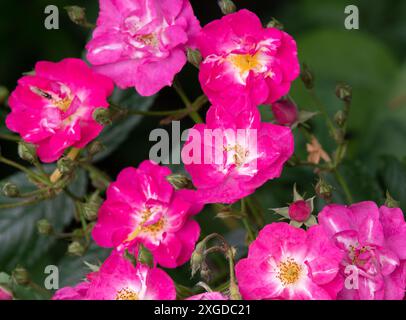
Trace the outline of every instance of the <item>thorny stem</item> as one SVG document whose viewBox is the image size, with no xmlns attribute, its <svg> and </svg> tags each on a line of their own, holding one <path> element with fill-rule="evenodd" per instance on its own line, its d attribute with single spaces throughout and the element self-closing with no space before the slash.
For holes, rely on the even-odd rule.
<svg viewBox="0 0 406 320">
<path fill-rule="evenodd" d="M 19 207 L 23 207 L 33 205 L 38 203 L 44 200 L 46 198 L 44 197 L 37 197 L 39 198 L 35 198 L 23 201 L 10 203 L 0 204 L 0 209 L 10 209 Z"/>
<path fill-rule="evenodd" d="M 242 300 L 241 294 L 240 294 L 237 282 L 235 275 L 234 258 L 234 251 L 232 247 L 229 247 L 227 251 L 227 252 L 226 256 L 229 262 L 230 284 L 229 282 L 230 296 L 231 300 Z"/>
<path fill-rule="evenodd" d="M 161 117 L 165 117 L 170 116 L 183 118 L 183 117 L 188 115 L 192 118 L 192 113 L 196 113 L 208 101 L 206 95 L 201 95 L 192 103 L 191 103 L 189 108 L 185 108 L 172 110 L 150 111 L 135 110 L 131 110 L 122 107 L 112 102 L 111 101 L 110 105 L 113 109 L 118 110 L 119 114 L 124 115 L 139 115 L 144 116 Z M 194 115 L 196 122 L 198 119 Z"/>
<path fill-rule="evenodd" d="M 258 226 L 258 227 L 262 228 L 263 227 L 265 223 L 264 218 L 261 212 L 261 209 L 257 210 L 259 209 L 255 206 L 255 200 L 252 196 L 245 198 L 246 202 L 248 208 L 252 214 Z"/>
<path fill-rule="evenodd" d="M 20 139 L 17 135 L 7 134 L 0 134 L 0 139 L 3 140 L 17 142 L 21 141 L 20 140 Z"/>
<path fill-rule="evenodd" d="M 133 110 L 128 110 L 127 114 L 132 115 L 155 116 L 159 117 L 162 116 L 168 116 L 180 114 L 185 112 L 185 110 L 183 109 L 175 109 L 177 110 L 159 111 L 151 111 Z"/>
<path fill-rule="evenodd" d="M 349 204 L 353 203 L 353 198 L 351 194 L 350 190 L 347 183 L 343 177 L 340 173 L 337 168 L 334 168 L 333 171 L 335 177 L 337 181 L 340 185 L 343 191 L 346 198 L 347 203 Z"/>
<path fill-rule="evenodd" d="M 33 171 L 20 164 L 16 162 L 6 158 L 2 156 L 0 156 L 0 163 L 2 163 L 12 167 L 27 174 L 29 177 L 36 181 L 44 184 L 49 185 L 49 180 L 37 174 Z"/>
<path fill-rule="evenodd" d="M 210 248 L 205 251 L 204 255 L 214 252 L 222 252 L 225 256 L 228 261 L 229 265 L 229 282 L 228 287 L 230 292 L 230 296 L 231 300 L 240 300 L 242 299 L 239 291 L 234 269 L 235 267 L 234 263 L 235 255 L 235 249 L 231 246 L 230 246 L 222 235 L 215 233 L 206 237 L 203 241 L 206 243 L 211 240 L 215 238 L 219 239 L 221 243 L 221 246 L 215 246 Z"/>
<path fill-rule="evenodd" d="M 255 240 L 255 236 L 249 224 L 247 217 L 246 203 L 246 199 L 244 198 L 242 199 L 241 200 L 241 211 L 244 215 L 243 214 L 242 221 L 245 229 L 246 229 L 249 239 L 249 241 L 250 243 Z"/>
<path fill-rule="evenodd" d="M 341 187 L 343 191 L 346 198 L 347 203 L 350 204 L 353 202 L 353 198 L 350 191 L 349 187 L 346 181 L 339 171 L 338 170 L 339 163 L 335 163 L 337 162 L 335 160 L 333 164 L 328 164 L 324 166 L 319 164 L 314 164 L 307 162 L 299 161 L 294 164 L 313 166 L 322 170 L 328 171 L 333 173 L 335 178 L 337 182 Z M 311 137 L 311 134 L 306 127 L 302 126 L 300 126 L 300 128 L 303 132 L 306 138 L 310 141 Z M 347 112 L 348 114 L 349 109 L 349 105 L 347 102 L 345 112 Z M 343 144 L 339 144 L 338 148 L 342 147 Z"/>
<path fill-rule="evenodd" d="M 336 129 L 331 119 L 328 114 L 327 109 L 317 95 L 314 89 L 314 88 L 309 90 L 310 95 L 319 111 L 322 113 L 325 118 L 327 122 L 327 124 L 331 132 L 333 135 Z"/>
<path fill-rule="evenodd" d="M 28 286 L 32 288 L 36 291 L 42 294 L 46 294 L 47 296 L 51 293 L 48 290 L 42 287 L 36 283 L 32 281 L 31 280 L 28 284 Z"/>
<path fill-rule="evenodd" d="M 80 221 L 82 226 L 82 229 L 86 239 L 86 241 L 88 244 L 90 240 L 89 235 L 87 231 L 88 227 L 86 220 L 83 214 L 83 212 L 80 207 L 80 203 L 76 201 L 75 203 L 75 207 L 79 216 Z"/>
<path fill-rule="evenodd" d="M 203 123 L 203 119 L 200 116 L 197 111 L 193 110 L 193 105 L 189 98 L 187 96 L 179 82 L 175 80 L 173 84 L 173 87 L 180 97 L 184 104 L 189 115 L 195 123 Z"/>
</svg>

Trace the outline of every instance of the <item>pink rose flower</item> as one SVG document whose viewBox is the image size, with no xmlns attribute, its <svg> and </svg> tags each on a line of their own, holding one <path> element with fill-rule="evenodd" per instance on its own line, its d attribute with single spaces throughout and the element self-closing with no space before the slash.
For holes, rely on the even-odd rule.
<svg viewBox="0 0 406 320">
<path fill-rule="evenodd" d="M 13 300 L 13 296 L 11 292 L 7 289 L 1 286 L 0 287 L 0 301 L 3 300 Z"/>
<path fill-rule="evenodd" d="M 219 292 L 207 292 L 205 293 L 204 293 L 192 296 L 186 299 L 187 300 L 229 300 L 228 298 L 221 293 Z"/>
<path fill-rule="evenodd" d="M 94 73 L 82 60 L 69 58 L 56 63 L 42 61 L 37 63 L 35 67 L 35 75 L 28 75 L 23 77 L 18 81 L 18 85 L 11 95 L 9 101 L 12 112 L 6 117 L 6 124 L 9 129 L 20 134 L 24 141 L 37 145 L 37 153 L 42 162 L 52 162 L 58 160 L 68 147 L 82 148 L 99 135 L 103 127 L 94 120 L 92 116 L 94 109 L 102 107 L 108 107 L 107 97 L 114 91 L 113 82 L 107 77 Z"/>
<path fill-rule="evenodd" d="M 199 79 L 205 93 L 213 104 L 225 107 L 232 107 L 237 110 L 248 105 L 255 106 L 264 103 L 272 103 L 288 93 L 292 82 L 298 77 L 300 70 L 297 54 L 296 42 L 286 33 L 274 28 L 263 28 L 260 20 L 255 14 L 247 10 L 242 10 L 232 14 L 226 15 L 220 20 L 213 21 L 203 28 L 198 39 L 198 46 L 204 59 L 200 67 Z"/>
<path fill-rule="evenodd" d="M 291 220 L 293 220 L 299 222 L 303 222 L 307 220 L 310 217 L 312 209 L 308 201 L 302 200 L 298 200 L 289 205 L 288 213 Z"/>
<path fill-rule="evenodd" d="M 86 281 L 80 283 L 74 287 L 65 287 L 58 290 L 57 290 L 52 298 L 52 300 L 85 300 L 86 298 L 87 292 L 90 286 L 90 282 Z"/>
<path fill-rule="evenodd" d="M 200 30 L 200 25 L 194 14 L 191 6 L 188 0 L 100 0 L 100 11 L 93 37 L 86 47 L 88 52 L 87 59 L 95 66 L 95 70 L 112 78 L 120 88 L 135 87 L 139 94 L 146 96 L 153 95 L 164 87 L 172 84 L 174 76 L 182 69 L 186 62 L 186 47 L 193 46 L 194 38 Z"/>
<path fill-rule="evenodd" d="M 281 125 L 286 125 L 290 126 L 294 124 L 298 119 L 298 110 L 295 104 L 289 100 L 280 100 L 272 104 L 271 108 L 274 116 L 277 123 Z"/>
<path fill-rule="evenodd" d="M 143 161 L 138 168 L 125 168 L 118 176 L 116 181 L 111 183 L 107 191 L 107 199 L 99 210 L 97 222 L 92 232 L 93 237 L 97 244 L 103 247 L 114 247 L 120 250 L 126 248 L 137 250 L 137 245 L 141 243 L 151 251 L 156 262 L 164 267 L 173 268 L 183 264 L 189 260 L 199 237 L 200 231 L 198 223 L 191 219 L 191 215 L 198 213 L 203 207 L 195 201 L 195 195 L 193 190 L 182 190 L 176 191 L 165 178 L 171 173 L 169 169 L 158 165 L 150 161 Z"/>
<path fill-rule="evenodd" d="M 254 300 L 267 299 L 299 300 L 306 299 L 326 300 L 335 299 L 343 284 L 339 272 L 339 266 L 343 255 L 340 251 L 328 237 L 320 226 L 313 226 L 306 231 L 292 226 L 286 223 L 272 223 L 261 230 L 257 238 L 249 247 L 248 258 L 243 259 L 238 262 L 235 269 L 240 291 L 244 299 Z"/>
<path fill-rule="evenodd" d="M 357 283 L 351 282 L 351 287 L 345 288 L 339 294 L 340 299 L 362 300 L 403 299 L 405 294 L 406 282 L 406 225 L 402 211 L 398 208 L 393 209 L 383 206 L 379 209 L 374 202 L 363 202 L 347 206 L 334 204 L 326 206 L 319 214 L 319 223 L 345 255 L 341 268 L 341 273 L 346 277 L 355 275 Z"/>
<path fill-rule="evenodd" d="M 256 108 L 247 109 L 236 115 L 229 113 L 226 109 L 212 106 L 209 110 L 206 117 L 206 124 L 196 124 L 189 133 L 189 137 L 182 150 L 182 159 L 186 169 L 191 176 L 193 183 L 197 189 L 198 198 L 205 203 L 232 203 L 250 194 L 267 181 L 280 176 L 284 164 L 292 155 L 294 148 L 293 136 L 289 128 L 261 122 L 259 113 Z"/>
<path fill-rule="evenodd" d="M 176 299 L 176 291 L 174 283 L 170 277 L 162 270 L 157 268 L 151 268 L 138 262 L 135 268 L 132 263 L 123 257 L 118 252 L 113 252 L 109 258 L 105 261 L 98 272 L 92 273 L 88 280 L 79 284 L 73 288 L 68 287 L 58 290 L 54 295 L 53 300 L 172 300 Z"/>
</svg>

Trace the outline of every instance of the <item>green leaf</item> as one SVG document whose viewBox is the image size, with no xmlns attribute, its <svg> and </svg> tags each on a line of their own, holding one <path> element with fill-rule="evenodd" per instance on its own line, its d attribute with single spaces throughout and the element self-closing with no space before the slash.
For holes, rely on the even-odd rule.
<svg viewBox="0 0 406 320">
<path fill-rule="evenodd" d="M 92 271 L 89 265 L 94 266 L 99 266 L 108 256 L 111 250 L 99 247 L 94 243 L 92 243 L 86 253 L 82 257 L 64 256 L 60 261 L 58 266 L 59 272 L 60 287 L 69 286 L 73 286 L 85 279 L 86 275 Z"/>
<path fill-rule="evenodd" d="M 35 205 L 10 209 L 2 209 L 0 212 L 0 241 L 1 245 L 0 256 L 0 270 L 4 271 L 8 271 L 20 264 L 29 269 L 35 265 L 48 251 L 55 242 L 56 238 L 38 235 L 36 227 L 36 222 L 41 219 L 47 219 L 53 226 L 57 232 L 61 232 L 72 220 L 74 212 L 74 206 L 72 200 L 62 193 L 52 200 L 47 200 Z M 78 171 L 75 181 L 71 185 L 70 190 L 76 194 L 81 195 L 85 192 L 87 183 L 86 176 L 83 171 Z M 18 173 L 4 180 L 16 183 L 22 192 L 33 191 L 33 186 L 27 180 L 24 174 Z M 17 200 L 11 200 L 4 197 L 0 197 L 0 203 L 5 203 Z"/>
<path fill-rule="evenodd" d="M 326 106 L 331 117 L 339 110 L 343 109 L 343 104 L 335 95 L 335 87 L 338 82 L 344 82 L 350 84 L 353 88 L 353 99 L 349 119 L 349 131 L 351 138 L 350 147 L 350 155 L 356 155 L 361 154 L 361 148 L 369 138 L 368 132 L 373 127 L 373 123 L 379 119 L 388 111 L 385 106 L 388 100 L 398 68 L 397 61 L 385 45 L 372 36 L 359 31 L 354 31 L 327 29 L 308 33 L 298 39 L 299 60 L 308 64 L 315 74 L 315 90 Z M 291 94 L 301 110 L 306 109 L 313 111 L 318 110 L 301 82 L 297 80 L 293 85 Z M 319 116 L 312 120 L 316 135 L 327 151 L 332 151 L 334 143 L 328 133 L 324 118 Z"/>
<path fill-rule="evenodd" d="M 406 135 L 406 129 L 405 125 L 406 119 L 406 65 L 405 63 L 399 72 L 392 90 L 390 90 L 391 93 L 389 101 L 381 107 L 385 111 L 374 124 L 370 132 L 366 134 L 367 140 L 363 146 L 364 147 L 362 151 L 363 154 L 368 154 L 368 157 L 379 155 L 388 154 L 394 155 L 398 157 L 406 157 L 406 151 L 405 145 Z"/>
<path fill-rule="evenodd" d="M 352 195 L 354 202 L 369 201 L 374 201 L 378 203 L 382 203 L 384 193 L 375 177 L 375 169 L 368 167 L 367 168 L 363 162 L 352 160 L 354 161 L 347 161 L 341 164 L 338 170 L 346 181 Z M 327 182 L 333 186 L 334 190 L 332 200 L 333 203 L 345 203 L 346 201 L 342 188 L 335 179 L 333 174 L 330 174 L 327 178 Z"/>
<path fill-rule="evenodd" d="M 105 127 L 102 133 L 98 139 L 106 148 L 95 156 L 94 160 L 97 161 L 101 160 L 108 156 L 119 147 L 120 144 L 125 141 L 125 140 L 138 123 L 142 120 L 143 116 L 135 115 L 130 115 L 122 119 L 113 122 L 113 124 Z M 143 97 L 141 96 L 133 89 L 122 90 L 116 89 L 113 94 L 111 100 L 117 105 L 128 108 L 130 110 L 135 110 L 146 111 L 153 103 L 156 97 L 157 96 Z"/>
</svg>

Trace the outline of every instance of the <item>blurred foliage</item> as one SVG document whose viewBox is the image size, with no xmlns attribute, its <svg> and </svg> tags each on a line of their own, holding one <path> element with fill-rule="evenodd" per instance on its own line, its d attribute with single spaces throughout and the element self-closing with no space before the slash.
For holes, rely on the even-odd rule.
<svg viewBox="0 0 406 320">
<path fill-rule="evenodd" d="M 274 17 L 284 24 L 286 30 L 297 40 L 300 60 L 310 66 L 316 77 L 316 91 L 326 106 L 331 117 L 344 107 L 334 94 L 336 83 L 343 81 L 353 86 L 353 101 L 350 112 L 348 137 L 350 142 L 346 160 L 340 167 L 340 171 L 347 180 L 355 201 L 371 200 L 383 204 L 386 190 L 406 209 L 406 130 L 406 20 L 406 2 L 401 0 L 341 0 L 261 1 L 235 0 L 238 7 L 253 10 L 266 23 Z M 65 256 L 68 242 L 36 234 L 35 222 L 46 216 L 58 231 L 70 230 L 81 225 L 73 219 L 73 203 L 64 193 L 53 200 L 29 207 L 0 211 L 0 271 L 11 272 L 18 262 L 28 268 L 33 280 L 40 284 L 45 280 L 44 267 L 49 264 L 59 265 L 61 271 L 60 278 L 61 285 L 73 285 L 82 279 L 89 270 L 85 263 L 100 264 L 110 251 L 92 245 L 83 258 Z M 49 4 L 46 0 L 31 0 L 23 2 L 3 1 L 0 13 L 0 85 L 12 90 L 22 73 L 32 70 L 37 60 L 58 60 L 68 57 L 81 57 L 86 42 L 90 35 L 88 31 L 70 22 L 62 7 L 73 4 L 85 7 L 89 21 L 94 22 L 97 16 L 97 0 L 56 1 L 60 11 L 60 30 L 46 30 L 43 25 L 45 6 Z M 96 158 L 97 166 L 114 178 L 121 169 L 131 165 L 135 166 L 147 157 L 153 143 L 148 140 L 150 130 L 161 126 L 157 118 L 134 116 L 107 127 L 99 140 L 108 148 Z M 278 219 L 268 208 L 281 207 L 292 201 L 292 187 L 295 182 L 301 192 L 313 197 L 317 177 L 309 167 L 285 168 L 281 178 L 268 182 L 256 192 L 253 201 L 269 223 Z M 219 209 L 208 205 L 197 218 L 202 227 L 203 236 L 215 231 L 226 235 L 228 241 L 238 248 L 240 257 L 244 253 L 245 233 L 239 220 L 231 219 L 223 220 L 216 218 Z M 181 107 L 180 101 L 170 88 L 165 88 L 157 97 L 141 98 L 131 90 L 115 91 L 113 101 L 137 110 L 156 110 L 177 109 Z M 222 16 L 215 1 L 191 0 L 197 15 L 203 24 Z M 191 97 L 196 97 L 201 93 L 195 68 L 188 65 L 178 77 Z M 332 152 L 335 145 L 328 132 L 323 117 L 317 117 L 309 122 L 325 150 Z M 315 106 L 299 80 L 293 84 L 291 95 L 301 109 L 315 111 Z M 360 30 L 344 30 L 344 9 L 347 4 L 358 5 L 360 12 Z M 181 284 L 192 286 L 200 279 L 190 279 L 190 270 L 188 264 L 168 273 Z M 22 175 L 1 165 L 0 180 L 16 181 L 23 190 L 27 184 Z M 217 277 L 211 285 L 215 286 L 225 281 L 224 260 L 214 254 L 212 262 Z M 88 183 L 85 175 L 80 173 L 71 188 L 78 195 L 85 194 Z M 17 287 L 19 298 L 40 299 L 48 296 L 29 288 Z M 305 141 L 301 133 L 295 130 L 296 153 L 305 160 Z M 326 180 L 334 186 L 333 201 L 344 203 L 344 195 L 332 176 L 328 175 Z M 17 159 L 16 144 L 1 141 L 1 151 L 9 157 Z M 5 132 L 4 121 L 6 106 L 0 107 L 0 134 Z M 261 106 L 261 112 L 267 121 L 272 119 L 269 106 Z M 189 128 L 193 122 L 184 118 L 181 129 Z M 326 203 L 319 198 L 315 203 L 318 210 Z M 183 171 L 181 166 L 172 166 L 177 171 Z"/>
</svg>

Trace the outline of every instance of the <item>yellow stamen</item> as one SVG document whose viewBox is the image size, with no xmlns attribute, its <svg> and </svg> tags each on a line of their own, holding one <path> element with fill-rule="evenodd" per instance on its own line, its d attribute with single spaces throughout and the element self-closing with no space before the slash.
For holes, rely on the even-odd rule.
<svg viewBox="0 0 406 320">
<path fill-rule="evenodd" d="M 126 242 L 130 242 L 134 240 L 137 236 L 138 237 L 141 232 L 146 232 L 150 233 L 154 235 L 160 231 L 164 228 L 164 219 L 162 218 L 160 219 L 155 223 L 151 225 L 145 226 L 144 225 L 148 220 L 152 214 L 151 210 L 150 209 L 146 209 L 143 213 L 141 222 L 137 228 L 130 234 L 128 236 L 126 240 Z"/>
<path fill-rule="evenodd" d="M 302 266 L 294 261 L 293 259 L 287 259 L 287 260 L 278 264 L 279 274 L 278 272 L 277 278 L 281 281 L 284 286 L 295 284 L 299 279 L 301 275 L 302 271 Z"/>
<path fill-rule="evenodd" d="M 115 300 L 139 300 L 137 293 L 133 290 L 128 288 L 122 288 L 122 289 L 118 291 L 116 295 Z"/>
<path fill-rule="evenodd" d="M 56 107 L 58 107 L 61 111 L 66 112 L 69 108 L 72 102 L 72 99 L 68 97 L 65 97 L 65 98 L 58 100 L 54 100 L 53 103 Z"/>
<path fill-rule="evenodd" d="M 261 65 L 259 60 L 258 58 L 258 54 L 253 55 L 247 54 L 237 54 L 229 56 L 229 59 L 234 66 L 237 67 L 242 74 L 256 69 Z"/>
<path fill-rule="evenodd" d="M 244 164 L 245 160 L 249 153 L 249 152 L 239 145 L 238 144 L 233 147 L 229 146 L 223 148 L 227 152 L 234 151 L 234 153 L 233 157 L 235 165 L 239 167 L 240 166 L 243 164 Z"/>
<path fill-rule="evenodd" d="M 137 37 L 137 41 L 138 40 L 142 42 L 146 45 L 155 46 L 157 46 L 158 42 L 157 38 L 154 34 L 150 33 L 152 34 L 141 35 Z"/>
</svg>

